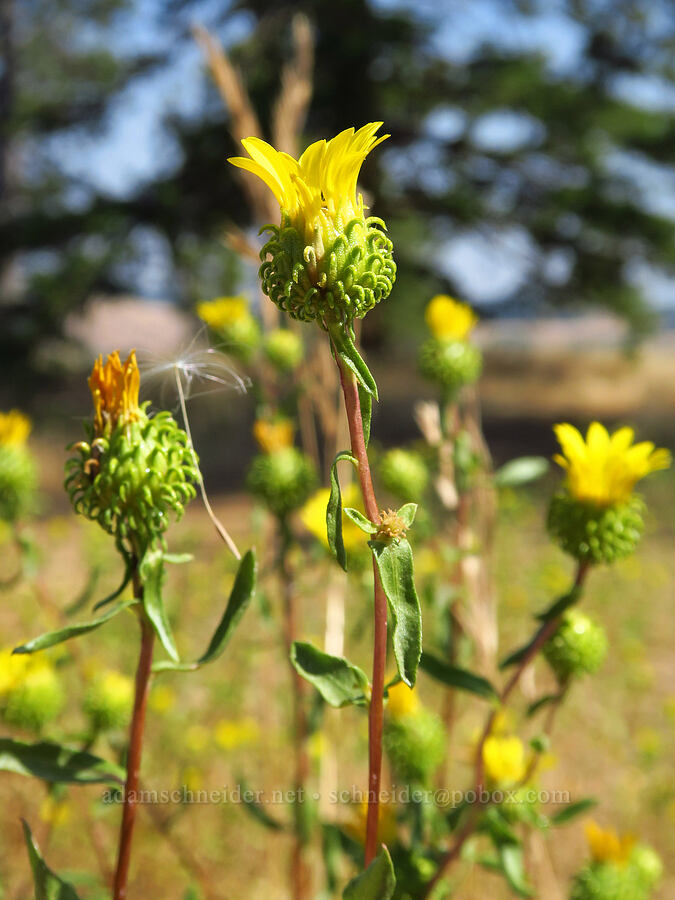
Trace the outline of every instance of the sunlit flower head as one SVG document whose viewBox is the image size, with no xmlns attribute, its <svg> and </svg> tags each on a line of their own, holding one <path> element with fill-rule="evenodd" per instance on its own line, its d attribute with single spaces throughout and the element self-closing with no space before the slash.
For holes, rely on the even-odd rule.
<svg viewBox="0 0 675 900">
<path fill-rule="evenodd" d="M 307 530 L 320 540 L 323 545 L 328 549 L 328 542 L 326 528 L 326 510 L 330 494 L 330 489 L 326 488 L 317 491 L 312 495 L 302 508 L 300 512 L 301 520 Z M 343 514 L 342 523 L 343 529 L 342 533 L 344 546 L 347 552 L 363 546 L 364 536 L 359 527 Z M 342 492 L 343 505 L 363 511 L 363 506 L 360 493 L 355 483 L 350 483 Z"/>
<path fill-rule="evenodd" d="M 492 781 L 498 783 L 514 783 L 522 780 L 526 774 L 525 753 L 523 742 L 515 735 L 507 736 L 491 734 L 485 741 L 483 747 L 483 760 L 488 778 Z"/>
<path fill-rule="evenodd" d="M 335 234 L 335 223 L 340 220 L 340 227 L 352 218 L 363 215 L 364 206 L 362 196 L 357 194 L 357 182 L 361 167 L 367 155 L 390 135 L 375 136 L 383 122 L 374 122 L 357 129 L 348 128 L 329 141 L 321 140 L 311 144 L 297 160 L 285 153 L 279 151 L 260 138 L 252 137 L 241 141 L 250 158 L 233 156 L 229 162 L 258 176 L 274 193 L 282 213 L 303 234 L 307 244 L 314 244 L 316 234 Z"/>
<path fill-rule="evenodd" d="M 593 821 L 589 821 L 585 827 L 586 836 L 592 858 L 598 862 L 611 861 L 617 863 L 626 863 L 629 859 L 636 840 L 631 834 L 620 835 L 613 829 L 603 829 Z"/>
<path fill-rule="evenodd" d="M 15 409 L 5 413 L 0 412 L 0 446 L 23 446 L 26 442 L 32 427 L 31 421 L 26 415 Z"/>
<path fill-rule="evenodd" d="M 109 434 L 119 422 L 126 424 L 138 420 L 142 414 L 139 403 L 140 376 L 135 351 L 131 352 L 123 365 L 120 359 L 119 351 L 109 354 L 105 364 L 101 355 L 96 361 L 88 382 L 92 395 L 95 411 L 94 426 L 97 435 Z"/>
<path fill-rule="evenodd" d="M 610 506 L 629 499 L 636 483 L 651 472 L 668 468 L 671 461 L 671 453 L 664 448 L 656 449 L 652 441 L 633 444 L 634 430 L 627 427 L 620 428 L 610 436 L 604 426 L 594 421 L 589 427 L 585 440 L 576 428 L 567 423 L 556 425 L 554 430 L 563 452 L 553 458 L 567 473 L 568 489 L 575 499 L 601 506 Z"/>
<path fill-rule="evenodd" d="M 227 296 L 199 303 L 196 308 L 197 314 L 201 320 L 211 327 L 217 330 L 231 325 L 244 319 L 251 315 L 248 304 L 245 298 L 237 296 Z"/>
<path fill-rule="evenodd" d="M 478 322 L 478 318 L 471 307 L 446 295 L 436 295 L 427 305 L 425 313 L 425 321 L 433 336 L 437 338 L 458 340 L 462 341 L 467 339 Z"/>
<path fill-rule="evenodd" d="M 388 701 L 386 709 L 390 716 L 397 718 L 415 713 L 420 708 L 420 702 L 416 690 L 409 687 L 403 682 L 399 682 L 388 689 Z"/>
<path fill-rule="evenodd" d="M 254 424 L 253 429 L 253 433 L 256 440 L 261 449 L 266 453 L 273 453 L 279 450 L 289 447 L 293 445 L 294 431 L 294 427 L 292 421 L 288 419 L 267 420 L 263 419 L 259 419 Z"/>
</svg>

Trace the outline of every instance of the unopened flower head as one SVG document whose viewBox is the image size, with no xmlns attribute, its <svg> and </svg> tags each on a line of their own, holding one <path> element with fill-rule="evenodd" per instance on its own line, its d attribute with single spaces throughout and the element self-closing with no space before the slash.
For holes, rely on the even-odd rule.
<svg viewBox="0 0 675 900">
<path fill-rule="evenodd" d="M 37 479 L 34 461 L 26 443 L 31 430 L 31 420 L 18 410 L 14 409 L 6 413 L 0 412 L 0 521 L 15 522 L 29 512 L 32 506 Z"/>
<path fill-rule="evenodd" d="M 140 378 L 134 351 L 123 365 L 116 351 L 105 362 L 98 358 L 89 381 L 94 405 L 94 417 L 87 427 L 89 441 L 72 445 L 77 454 L 68 461 L 66 487 L 75 510 L 96 521 L 119 541 L 128 541 L 127 549 L 141 555 L 148 546 L 159 539 L 169 523 L 169 510 L 180 517 L 185 504 L 196 495 L 194 485 L 198 481 L 197 460 L 185 434 L 168 412 L 161 412 L 151 418 L 146 411 L 147 403 L 138 404 Z"/>
<path fill-rule="evenodd" d="M 291 420 L 283 418 L 275 419 L 257 419 L 253 427 L 253 434 L 261 450 L 268 454 L 273 453 L 293 445 L 294 433 L 294 426 Z"/>
<path fill-rule="evenodd" d="M 280 227 L 268 226 L 271 236 L 261 252 L 263 291 L 279 306 L 295 318 L 305 321 L 315 320 L 325 328 L 335 323 L 350 324 L 355 317 L 359 318 L 390 293 L 396 273 L 391 244 L 381 220 L 366 217 L 363 196 L 357 192 L 357 179 L 366 156 L 389 135 L 375 136 L 382 123 L 374 122 L 357 129 L 346 129 L 332 139 L 314 142 L 297 160 L 255 136 L 241 141 L 249 156 L 229 159 L 231 163 L 258 176 L 273 192 L 280 206 L 281 222 Z"/>
<path fill-rule="evenodd" d="M 249 304 L 245 298 L 240 296 L 225 296 L 212 300 L 199 303 L 196 308 L 197 315 L 221 338 L 228 352 L 246 362 L 250 359 L 260 342 L 261 335 L 259 323 L 250 310 Z"/>
<path fill-rule="evenodd" d="M 316 485 L 317 478 L 314 466 L 310 458 L 295 446 L 283 446 L 271 452 L 266 452 L 255 457 L 248 471 L 246 483 L 249 490 L 263 501 L 272 513 L 282 519 L 305 503 Z"/>
<path fill-rule="evenodd" d="M 478 322 L 478 318 L 470 306 L 458 301 L 447 295 L 436 295 L 428 304 L 425 313 L 425 321 L 430 331 L 435 338 L 463 341 L 467 340 Z"/>
<path fill-rule="evenodd" d="M 589 426 L 585 441 L 579 430 L 567 423 L 556 425 L 554 429 L 562 451 L 553 458 L 566 471 L 568 489 L 575 499 L 600 506 L 609 506 L 629 499 L 637 482 L 652 472 L 668 468 L 671 461 L 670 451 L 662 448 L 656 449 L 654 443 L 646 441 L 633 444 L 634 430 L 625 426 L 610 435 L 602 424 L 594 422 Z"/>
</svg>

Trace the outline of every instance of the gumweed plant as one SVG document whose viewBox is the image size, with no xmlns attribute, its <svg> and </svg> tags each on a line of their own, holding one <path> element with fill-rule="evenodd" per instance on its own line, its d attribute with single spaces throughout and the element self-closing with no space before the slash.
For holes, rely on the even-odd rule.
<svg viewBox="0 0 675 900">
<path fill-rule="evenodd" d="M 199 481 L 198 460 L 187 434 L 166 410 L 151 415 L 148 402 L 139 402 L 140 374 L 133 350 L 123 363 L 117 351 L 95 362 L 89 381 L 94 410 L 93 417 L 85 423 L 86 439 L 72 445 L 73 456 L 68 460 L 65 486 L 75 512 L 98 524 L 111 537 L 120 556 L 124 573 L 120 587 L 93 608 L 109 607 L 95 619 L 50 632 L 17 647 L 13 659 L 20 659 L 94 630 L 121 613 L 132 613 L 140 628 L 140 648 L 134 688 L 122 673 L 104 672 L 90 684 L 83 704 L 94 734 L 123 724 L 131 710 L 131 721 L 124 779 L 123 804 L 113 890 L 114 900 L 126 897 L 138 792 L 145 719 L 152 671 L 192 671 L 219 657 L 254 591 L 256 566 L 251 550 L 242 557 L 226 609 L 205 653 L 195 663 L 180 659 L 163 600 L 165 564 L 187 562 L 190 558 L 169 554 L 165 534 L 172 518 L 180 519 L 188 502 L 194 498 Z M 27 754 L 46 755 L 51 762 L 50 781 L 78 781 L 73 775 L 73 759 L 99 774 L 82 780 L 117 780 L 115 766 L 88 754 L 48 744 L 32 747 L 19 743 L 4 748 L 21 763 Z M 51 896 L 56 889 L 60 896 L 76 897 L 74 890 L 43 865 L 27 825 L 26 836 L 38 896 Z M 38 687 L 44 693 L 45 666 L 29 657 L 28 670 L 40 676 Z M 153 664 L 154 645 L 157 638 L 169 658 Z M 24 679 L 24 690 L 35 690 L 35 676 Z M 130 584 L 133 597 L 118 600 Z M 55 700 L 43 707 L 49 712 Z M 12 709 L 11 696 L 5 713 Z"/>
</svg>

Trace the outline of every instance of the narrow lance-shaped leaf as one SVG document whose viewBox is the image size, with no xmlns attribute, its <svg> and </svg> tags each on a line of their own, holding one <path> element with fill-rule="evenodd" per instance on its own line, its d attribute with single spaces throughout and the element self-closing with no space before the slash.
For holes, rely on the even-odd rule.
<svg viewBox="0 0 675 900">
<path fill-rule="evenodd" d="M 498 700 L 498 693 L 492 684 L 483 677 L 467 670 L 449 664 L 425 650 L 421 655 L 420 666 L 426 673 L 440 682 L 450 687 L 469 692 L 489 700 Z"/>
<path fill-rule="evenodd" d="M 405 537 L 388 543 L 377 541 L 369 541 L 375 560 L 379 575 L 392 612 L 393 622 L 393 646 L 399 672 L 403 681 L 410 687 L 414 686 L 421 653 L 422 639 L 422 620 L 419 599 L 414 586 L 412 549 Z"/>
<path fill-rule="evenodd" d="M 539 621 L 546 622 L 556 618 L 563 614 L 566 610 L 577 602 L 581 598 L 582 592 L 581 586 L 576 586 L 567 593 L 558 599 L 547 608 L 536 616 Z"/>
<path fill-rule="evenodd" d="M 122 582 L 114 591 L 101 600 L 96 603 L 93 608 L 93 611 L 96 611 L 119 597 L 131 581 L 133 572 L 133 566 L 127 561 Z"/>
<path fill-rule="evenodd" d="M 46 633 L 15 648 L 13 654 L 27 654 L 39 651 L 95 630 L 125 609 L 133 606 L 138 602 L 135 600 L 128 600 L 117 605 L 101 616 L 86 623 L 75 624 L 50 632 Z"/>
<path fill-rule="evenodd" d="M 153 672 L 170 671 L 193 671 L 213 661 L 221 656 L 234 631 L 242 617 L 254 594 L 256 585 L 257 565 L 254 550 L 250 550 L 242 557 L 224 614 L 214 633 L 207 649 L 198 660 L 191 662 L 175 662 L 164 660 L 154 663 Z"/>
<path fill-rule="evenodd" d="M 317 649 L 311 644 L 303 642 L 294 642 L 290 654 L 291 661 L 298 673 L 315 687 L 327 703 L 334 707 L 342 707 L 350 704 L 365 705 L 368 686 L 367 676 L 361 669 L 349 662 L 346 658 L 333 656 Z"/>
<path fill-rule="evenodd" d="M 35 900 L 78 900 L 78 896 L 72 885 L 64 881 L 48 868 L 33 838 L 30 828 L 25 820 L 22 820 L 25 841 L 27 848 L 32 872 L 35 891 Z"/>
<path fill-rule="evenodd" d="M 163 553 L 160 548 L 147 550 L 139 566 L 139 573 L 143 586 L 143 605 L 147 614 L 162 645 L 172 660 L 177 662 L 179 658 L 164 604 L 162 593 L 162 585 L 164 578 Z"/>
<path fill-rule="evenodd" d="M 336 324 L 329 329 L 330 336 L 339 360 L 355 375 L 358 385 L 374 399 L 378 401 L 378 392 L 376 383 L 371 373 L 356 347 L 348 329 L 340 324 Z"/>
<path fill-rule="evenodd" d="M 597 805 L 597 800 L 589 797 L 569 804 L 550 816 L 551 825 L 558 826 L 568 823 L 578 816 L 583 814 Z"/>
<path fill-rule="evenodd" d="M 378 526 L 373 523 L 362 513 L 358 510 L 348 507 L 344 507 L 344 514 L 366 534 L 375 534 L 378 530 Z"/>
<path fill-rule="evenodd" d="M 366 390 L 358 383 L 358 392 L 360 404 L 363 430 L 365 446 L 368 447 L 370 438 L 372 417 L 373 402 L 373 398 L 370 392 Z"/>
<path fill-rule="evenodd" d="M 385 845 L 381 845 L 381 850 L 365 871 L 349 882 L 343 893 L 343 900 L 389 900 L 393 897 L 396 886 L 396 879 L 393 864 L 388 850 Z"/>
<path fill-rule="evenodd" d="M 342 533 L 342 509 L 341 492 L 337 469 L 337 464 L 341 461 L 348 461 L 357 467 L 357 461 L 347 450 L 338 453 L 331 467 L 330 474 L 330 493 L 326 511 L 327 538 L 330 550 L 342 568 L 346 571 L 346 556 Z"/>
<path fill-rule="evenodd" d="M 119 766 L 85 751 L 48 742 L 29 743 L 8 738 L 0 738 L 0 770 L 38 778 L 51 783 L 91 784 L 96 783 L 124 783 L 125 771 Z"/>
<path fill-rule="evenodd" d="M 518 458 L 509 461 L 496 471 L 494 478 L 495 484 L 499 487 L 515 487 L 529 483 L 542 477 L 549 470 L 549 462 L 545 457 L 532 456 Z"/>
<path fill-rule="evenodd" d="M 534 892 L 528 883 L 524 869 L 523 854 L 522 847 L 512 843 L 504 843 L 499 846 L 498 851 L 502 870 L 511 889 L 517 894 L 522 897 L 530 897 L 534 896 Z"/>
</svg>

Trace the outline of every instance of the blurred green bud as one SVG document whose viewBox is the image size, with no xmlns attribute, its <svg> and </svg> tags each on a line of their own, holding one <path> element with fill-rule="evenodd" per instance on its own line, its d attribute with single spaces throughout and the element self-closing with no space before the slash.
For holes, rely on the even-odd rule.
<svg viewBox="0 0 675 900">
<path fill-rule="evenodd" d="M 249 361 L 259 346 L 261 338 L 261 331 L 258 322 L 251 313 L 246 298 L 227 296 L 197 304 L 197 315 L 209 325 L 223 343 L 228 352 L 245 362 Z"/>
<path fill-rule="evenodd" d="M 641 881 L 637 869 L 631 865 L 607 861 L 605 862 L 594 862 L 586 866 L 575 876 L 570 895 L 570 900 L 648 900 L 651 890 Z"/>
<path fill-rule="evenodd" d="M 282 518 L 305 503 L 316 486 L 317 478 L 313 464 L 309 458 L 295 447 L 285 447 L 268 454 L 260 454 L 254 458 L 247 476 L 247 486 L 251 493 L 260 498 L 275 515 Z"/>
<path fill-rule="evenodd" d="M 577 500 L 566 489 L 553 495 L 549 509 L 547 524 L 549 533 L 562 549 L 580 562 L 591 563 L 611 563 L 633 553 L 642 535 L 644 528 L 643 516 L 644 502 L 635 494 L 624 502 L 609 506 L 603 506 Z"/>
<path fill-rule="evenodd" d="M 46 724 L 58 716 L 65 703 L 65 692 L 58 674 L 53 666 L 44 659 L 30 664 L 26 669 L 22 677 L 14 684 L 5 697 L 4 718 L 10 724 L 29 731 L 40 732 Z"/>
<path fill-rule="evenodd" d="M 33 505 L 37 480 L 35 463 L 27 447 L 20 445 L 0 445 L 0 519 L 12 523 L 20 519 L 28 513 Z"/>
<path fill-rule="evenodd" d="M 380 475 L 384 486 L 392 495 L 405 502 L 419 500 L 427 487 L 429 479 L 428 469 L 421 455 L 414 451 L 396 447 L 385 454 L 380 464 Z"/>
<path fill-rule="evenodd" d="M 630 864 L 636 869 L 638 876 L 646 887 L 650 888 L 656 885 L 662 879 L 664 868 L 662 860 L 653 848 L 645 844 L 637 844 L 632 850 L 630 857 Z"/>
<path fill-rule="evenodd" d="M 383 736 L 384 748 L 397 779 L 413 784 L 427 784 L 435 771 L 443 761 L 446 741 L 442 720 L 434 713 L 420 706 L 416 710 L 406 714 L 386 717 Z"/>
<path fill-rule="evenodd" d="M 269 332 L 265 337 L 263 343 L 263 350 L 266 357 L 277 369 L 284 373 L 293 372 L 303 360 L 304 350 L 302 339 L 294 332 L 287 329 L 276 329 Z"/>
<path fill-rule="evenodd" d="M 595 673 L 603 663 L 608 651 L 608 641 L 604 628 L 582 612 L 572 608 L 566 612 L 558 629 L 554 635 L 543 647 L 543 654 L 560 682 L 566 682 L 569 678 Z"/>
<path fill-rule="evenodd" d="M 131 716 L 134 697 L 134 683 L 132 679 L 116 671 L 108 671 L 95 677 L 89 687 L 84 698 L 84 710 L 91 723 L 93 731 L 100 732 L 122 728 L 127 724 Z"/>
<path fill-rule="evenodd" d="M 482 369 L 482 353 L 477 347 L 469 341 L 439 338 L 431 338 L 422 345 L 419 356 L 419 368 L 422 375 L 429 380 L 438 384 L 448 391 L 456 391 L 466 385 L 474 383 L 480 376 Z"/>
</svg>

